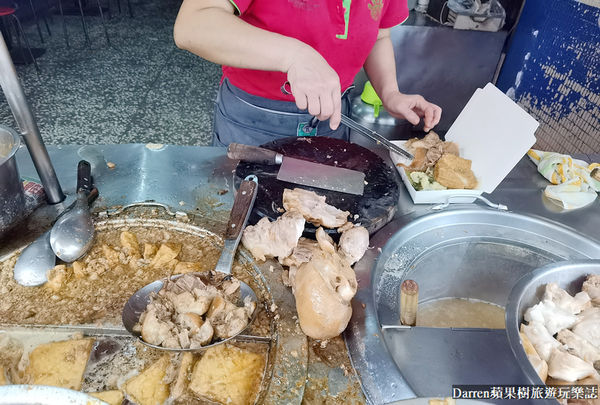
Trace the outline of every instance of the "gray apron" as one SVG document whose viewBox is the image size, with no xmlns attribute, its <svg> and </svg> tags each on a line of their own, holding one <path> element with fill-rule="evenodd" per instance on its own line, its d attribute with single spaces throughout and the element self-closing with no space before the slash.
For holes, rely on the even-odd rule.
<svg viewBox="0 0 600 405">
<path fill-rule="evenodd" d="M 226 146 L 233 142 L 251 145 L 259 145 L 285 137 L 296 136 L 328 136 L 345 140 L 349 140 L 349 129 L 341 124 L 335 132 L 329 128 L 329 121 L 319 122 L 316 129 L 307 134 L 304 129 L 312 117 L 307 111 L 299 110 L 294 102 L 273 100 L 249 94 L 231 84 L 228 80 L 224 79 L 219 88 L 215 104 L 213 141 L 212 146 Z M 351 106 L 348 94 L 343 94 L 342 99 L 342 113 L 349 114 Z"/>
</svg>

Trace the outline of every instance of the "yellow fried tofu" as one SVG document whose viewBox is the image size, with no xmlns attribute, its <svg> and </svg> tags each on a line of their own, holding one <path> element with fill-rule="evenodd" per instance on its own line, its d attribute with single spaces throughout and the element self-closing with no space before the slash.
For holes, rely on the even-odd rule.
<svg viewBox="0 0 600 405">
<path fill-rule="evenodd" d="M 60 264 L 49 270 L 47 276 L 49 280 L 45 283 L 45 287 L 46 286 L 55 292 L 59 291 L 67 280 L 68 276 L 67 268 L 65 264 Z"/>
<path fill-rule="evenodd" d="M 238 405 L 254 404 L 261 383 L 265 365 L 265 356 L 246 350 L 225 344 L 209 348 L 195 366 L 188 388 L 195 394 L 213 401 L 225 404 Z"/>
<path fill-rule="evenodd" d="M 174 270 L 174 274 L 183 274 L 193 272 L 201 272 L 203 271 L 202 267 L 203 267 L 201 263 L 197 262 L 178 262 Z"/>
<path fill-rule="evenodd" d="M 2 366 L 0 366 L 0 385 L 6 385 L 8 382 L 6 376 L 6 369 Z"/>
<path fill-rule="evenodd" d="M 119 257 L 119 253 L 116 250 L 109 246 L 105 244 L 104 243 L 101 247 L 102 249 L 103 255 L 108 261 L 110 265 L 116 265 L 120 263 Z"/>
<path fill-rule="evenodd" d="M 158 249 L 159 248 L 155 245 L 150 243 L 144 243 L 143 256 L 144 259 L 148 260 L 152 259 L 155 255 Z"/>
<path fill-rule="evenodd" d="M 181 244 L 175 243 L 163 243 L 159 248 L 151 262 L 151 267 L 158 267 L 163 266 L 170 262 L 178 256 L 182 248 Z"/>
<path fill-rule="evenodd" d="M 170 356 L 166 354 L 148 367 L 143 372 L 127 381 L 123 388 L 126 394 L 131 397 L 136 404 L 141 405 L 152 405 L 163 404 L 169 396 L 169 385 L 163 382 L 168 367 L 170 363 Z"/>
<path fill-rule="evenodd" d="M 85 277 L 86 273 L 85 265 L 82 262 L 78 261 L 74 261 L 72 264 L 73 273 L 76 278 L 81 278 Z"/>
<path fill-rule="evenodd" d="M 136 235 L 132 233 L 127 231 L 123 231 L 120 235 L 120 242 L 124 252 L 129 256 L 136 258 L 140 258 L 140 249 L 138 241 Z"/>
<path fill-rule="evenodd" d="M 194 355 L 190 352 L 185 352 L 182 357 L 179 369 L 175 380 L 171 386 L 171 396 L 173 399 L 177 399 L 185 393 L 188 383 L 189 379 L 189 375 L 191 371 L 194 361 Z"/>
<path fill-rule="evenodd" d="M 94 340 L 89 338 L 83 338 L 38 345 L 29 355 L 29 363 L 25 371 L 25 374 L 31 384 L 46 385 L 56 386 L 80 391 L 84 373 Z"/>
<path fill-rule="evenodd" d="M 121 391 L 117 390 L 108 390 L 110 391 L 93 392 L 87 393 L 91 396 L 99 399 L 111 405 L 121 405 L 124 399 L 124 395 Z"/>
</svg>

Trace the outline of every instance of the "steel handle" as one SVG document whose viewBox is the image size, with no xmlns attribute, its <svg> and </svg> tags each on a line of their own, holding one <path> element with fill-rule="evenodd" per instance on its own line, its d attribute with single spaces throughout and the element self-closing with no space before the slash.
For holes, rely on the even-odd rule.
<svg viewBox="0 0 600 405">
<path fill-rule="evenodd" d="M 265 164 L 270 165 L 281 164 L 282 160 L 282 155 L 274 151 L 268 149 L 255 146 L 240 144 L 236 143 L 232 143 L 228 146 L 227 155 L 230 159 L 242 160 L 250 162 Z"/>
<path fill-rule="evenodd" d="M 492 202 L 486 198 L 480 195 L 476 194 L 470 195 L 452 195 L 447 197 L 445 203 L 439 204 L 430 208 L 433 210 L 441 210 L 446 208 L 452 203 L 451 200 L 459 198 L 463 199 L 466 198 L 473 198 L 481 201 L 485 203 L 489 207 L 495 209 L 504 211 L 508 211 L 508 207 L 503 204 L 497 204 Z"/>
</svg>

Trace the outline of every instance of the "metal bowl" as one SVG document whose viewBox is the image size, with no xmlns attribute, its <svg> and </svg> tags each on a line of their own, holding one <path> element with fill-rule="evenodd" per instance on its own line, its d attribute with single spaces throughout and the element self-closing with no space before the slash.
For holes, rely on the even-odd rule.
<svg viewBox="0 0 600 405">
<path fill-rule="evenodd" d="M 564 261 L 550 264 L 533 271 L 519 279 L 511 291 L 506 308 L 506 331 L 510 346 L 519 365 L 531 384 L 540 385 L 544 384 L 529 361 L 521 342 L 519 331 L 525 311 L 532 306 L 539 303 L 544 293 L 544 286 L 548 283 L 554 282 L 573 296 L 580 291 L 583 283 L 589 274 L 600 274 L 600 260 L 578 260 L 576 261 Z"/>
</svg>

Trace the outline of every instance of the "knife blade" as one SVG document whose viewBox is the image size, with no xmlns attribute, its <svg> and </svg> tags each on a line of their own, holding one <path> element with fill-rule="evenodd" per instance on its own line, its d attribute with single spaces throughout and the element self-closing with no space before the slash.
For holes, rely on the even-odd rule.
<svg viewBox="0 0 600 405">
<path fill-rule="evenodd" d="M 285 156 L 275 151 L 254 146 L 233 143 L 228 146 L 227 154 L 230 159 L 244 160 L 248 162 L 259 163 L 270 165 L 281 165 L 277 175 L 277 179 L 282 181 L 334 191 L 358 195 L 363 195 L 365 178 L 364 173 L 354 170 L 322 164 Z"/>
</svg>

